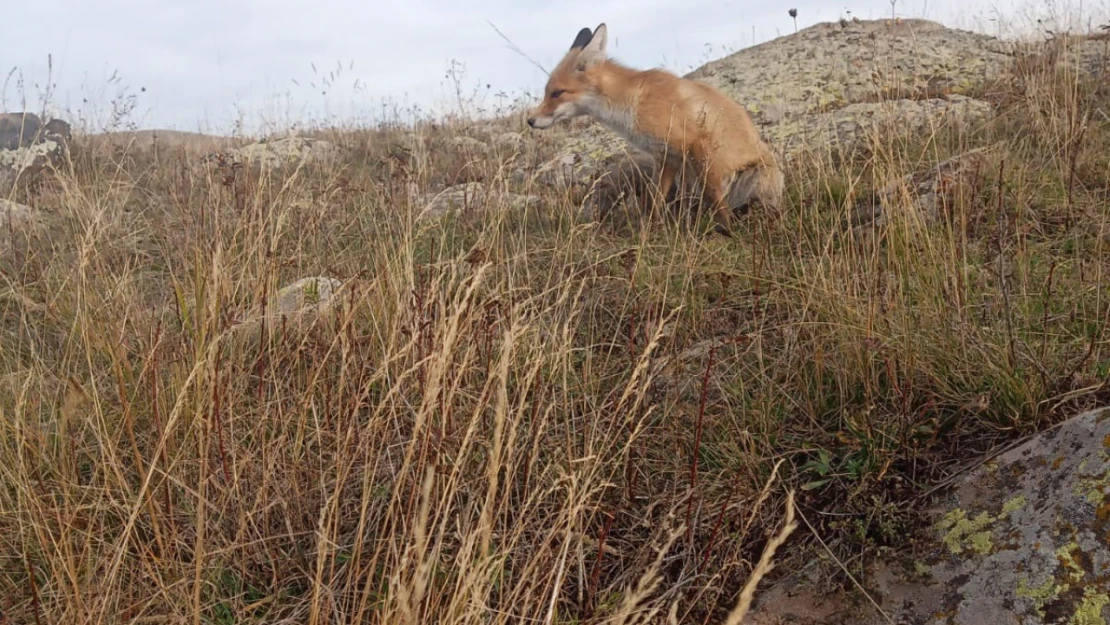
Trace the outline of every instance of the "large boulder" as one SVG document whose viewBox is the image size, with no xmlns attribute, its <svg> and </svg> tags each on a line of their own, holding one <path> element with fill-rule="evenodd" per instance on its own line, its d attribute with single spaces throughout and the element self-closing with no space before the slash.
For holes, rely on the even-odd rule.
<svg viewBox="0 0 1110 625">
<path fill-rule="evenodd" d="M 752 47 L 707 64 L 689 73 L 687 77 L 714 85 L 747 107 L 758 124 L 773 125 L 804 117 L 834 111 L 851 104 L 912 97 L 916 99 L 941 94 L 967 94 L 986 81 L 1003 76 L 1009 66 L 1011 45 L 994 37 L 950 28 L 932 21 L 883 19 L 870 21 L 857 20 L 818 24 L 795 33 Z"/>
<path fill-rule="evenodd" d="M 28 112 L 16 112 L 12 113 L 0 113 L 0 192 L 18 180 L 24 180 L 52 166 L 57 167 L 66 159 L 72 135 L 70 124 L 60 119 L 52 119 L 44 123 L 39 116 Z"/>
<path fill-rule="evenodd" d="M 1098 625 L 1110 622 L 1110 408 L 1081 414 L 1007 452 L 966 475 L 930 514 L 931 540 L 913 562 L 883 562 L 872 567 L 862 584 L 873 602 L 825 592 L 819 587 L 792 579 L 769 588 L 757 602 L 753 624 L 789 623 L 799 625 L 877 625 L 890 622 L 926 625 L 1049 624 Z"/>
</svg>

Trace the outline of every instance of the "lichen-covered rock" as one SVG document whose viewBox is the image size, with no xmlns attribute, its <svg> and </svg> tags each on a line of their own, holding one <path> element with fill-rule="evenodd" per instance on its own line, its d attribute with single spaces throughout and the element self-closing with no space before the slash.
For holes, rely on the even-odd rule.
<svg viewBox="0 0 1110 625">
<path fill-rule="evenodd" d="M 539 198 L 535 196 L 510 193 L 494 193 L 483 184 L 478 182 L 469 182 L 451 186 L 437 193 L 425 194 L 414 193 L 417 202 L 418 218 L 432 218 L 441 216 L 451 211 L 481 209 L 485 209 L 495 205 L 513 208 L 521 208 L 539 203 Z"/>
<path fill-rule="evenodd" d="M 0 228 L 10 225 L 20 225 L 34 219 L 34 212 L 30 207 L 4 198 L 0 198 Z"/>
<path fill-rule="evenodd" d="M 829 150 L 849 151 L 864 145 L 872 137 L 935 131 L 945 127 L 966 127 L 987 120 L 993 111 L 991 105 L 984 101 L 959 95 L 923 99 L 902 99 L 851 104 L 828 113 L 816 114 L 791 122 L 771 126 L 763 130 L 763 135 L 787 161 L 804 152 L 821 152 Z"/>
<path fill-rule="evenodd" d="M 494 136 L 494 145 L 500 149 L 510 151 L 519 150 L 523 147 L 525 143 L 523 135 L 518 132 L 504 132 Z"/>
<path fill-rule="evenodd" d="M 746 49 L 698 68 L 686 76 L 717 86 L 749 109 L 757 123 L 777 123 L 855 103 L 882 100 L 899 93 L 965 93 L 985 81 L 1003 75 L 1010 61 L 1009 44 L 990 36 L 954 29 L 926 20 L 898 20 L 880 19 L 818 24 L 789 35 Z"/>
<path fill-rule="evenodd" d="M 1010 622 L 1039 623 L 1105 623 L 1110 616 L 1110 446 L 1110 409 L 1083 414 L 1003 455 L 966 477 L 934 526 L 942 549 L 939 558 L 928 566 L 937 605 L 950 605 L 955 612 L 948 620 L 935 619 L 926 623 L 961 625 Z"/>
<path fill-rule="evenodd" d="M 483 154 L 488 151 L 489 147 L 486 143 L 478 139 L 464 135 L 452 137 L 450 141 L 454 148 L 465 153 L 477 155 Z"/>
<path fill-rule="evenodd" d="M 469 182 L 449 187 L 437 193 L 424 195 L 420 197 L 418 208 L 422 217 L 433 217 L 441 215 L 449 211 L 472 208 L 482 206 L 486 202 L 488 194 L 484 184 L 477 182 Z"/>
<path fill-rule="evenodd" d="M 243 319 L 228 329 L 229 338 L 251 340 L 257 338 L 264 324 L 269 326 L 272 330 L 280 326 L 282 332 L 288 332 L 297 328 L 307 327 L 317 320 L 329 315 L 334 315 L 344 301 L 344 284 L 338 279 L 325 276 L 312 276 L 299 279 L 282 287 L 268 300 L 264 310 L 260 306 L 248 312 Z"/>
<path fill-rule="evenodd" d="M 606 167 L 623 157 L 636 151 L 619 137 L 598 125 L 594 125 L 582 131 L 579 136 L 572 136 L 565 141 L 553 157 L 546 160 L 535 170 L 532 180 L 542 185 L 557 188 L 565 188 L 577 185 L 588 185 L 600 175 Z"/>
<path fill-rule="evenodd" d="M 1110 77 L 1110 33 L 1105 33 L 1099 36 L 1077 38 L 1065 47 L 1065 63 L 1071 63 L 1076 68 L 1091 78 L 1096 78 Z"/>
<path fill-rule="evenodd" d="M 225 151 L 209 154 L 203 159 L 205 163 L 220 165 L 242 163 L 263 169 L 277 169 L 289 166 L 322 162 L 335 157 L 339 149 L 328 141 L 303 137 L 287 137 L 281 139 L 262 141 Z"/>
<path fill-rule="evenodd" d="M 753 623 L 796 623 L 870 625 L 892 622 L 926 625 L 1049 624 L 1096 625 L 1110 622 L 1110 408 L 1082 414 L 1010 451 L 965 476 L 932 514 L 933 550 L 913 563 L 882 563 L 871 570 L 863 585 L 892 621 L 877 612 L 870 604 L 823 593 L 817 588 L 783 583 L 760 597 Z"/>
<path fill-rule="evenodd" d="M 0 114 L 0 189 L 7 187 L 17 180 L 37 174 L 49 166 L 59 166 L 66 158 L 72 136 L 71 126 L 62 119 L 53 119 L 45 123 L 35 114 L 24 112 Z"/>
<path fill-rule="evenodd" d="M 236 137 L 216 135 L 169 129 L 145 129 L 143 130 L 123 130 L 90 134 L 86 134 L 80 137 L 82 144 L 92 150 L 105 149 L 122 153 L 150 152 L 183 153 L 191 160 L 219 150 L 225 150 L 241 146 L 245 141 Z"/>
<path fill-rule="evenodd" d="M 1045 75 L 1052 70 L 1068 77 L 1077 76 L 1092 80 L 1103 80 L 1110 76 L 1110 29 L 1103 27 L 1103 32 L 1080 34 L 1060 33 L 1042 42 L 1024 43 L 1016 47 L 1014 68 L 1017 75 L 1024 78 L 1038 74 Z"/>
<path fill-rule="evenodd" d="M 970 184 L 974 176 L 980 173 L 992 152 L 992 146 L 984 146 L 951 157 L 926 170 L 909 174 L 876 189 L 860 202 L 853 211 L 851 226 L 855 228 L 870 226 L 881 227 L 887 224 L 894 212 L 910 207 L 928 227 L 941 218 L 941 209 L 946 199 L 951 201 L 962 185 Z"/>
<path fill-rule="evenodd" d="M 0 197 L 0 252 L 4 251 L 8 246 L 11 240 L 10 234 L 22 232 L 26 227 L 35 225 L 39 223 L 38 214 L 30 207 Z"/>
<path fill-rule="evenodd" d="M 297 313 L 309 310 L 322 311 L 329 309 L 334 303 L 334 299 L 343 284 L 336 278 L 318 277 L 306 277 L 287 285 L 279 290 L 274 301 L 273 310 L 275 314 Z"/>
</svg>

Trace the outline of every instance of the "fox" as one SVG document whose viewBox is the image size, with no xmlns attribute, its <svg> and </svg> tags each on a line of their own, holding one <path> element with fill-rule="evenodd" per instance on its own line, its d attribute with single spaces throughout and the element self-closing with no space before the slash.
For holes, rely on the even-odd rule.
<svg viewBox="0 0 1110 625">
<path fill-rule="evenodd" d="M 603 124 L 638 150 L 651 156 L 655 166 L 653 176 L 657 191 L 665 203 L 680 173 L 693 172 L 702 184 L 702 197 L 712 211 L 718 232 L 732 238 L 732 207 L 745 208 L 756 202 L 773 209 L 780 208 L 784 192 L 784 175 L 769 145 L 763 141 L 747 110 L 741 104 L 709 84 L 681 77 L 661 68 L 638 70 L 619 63 L 607 56 L 607 24 L 601 23 L 594 29 L 582 28 L 560 62 L 549 74 L 541 102 L 526 114 L 528 126 L 539 131 L 584 115 Z"/>
</svg>

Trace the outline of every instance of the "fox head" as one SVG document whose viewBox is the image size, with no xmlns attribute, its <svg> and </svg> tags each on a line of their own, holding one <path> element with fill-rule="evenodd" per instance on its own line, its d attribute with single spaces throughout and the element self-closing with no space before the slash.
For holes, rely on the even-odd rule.
<svg viewBox="0 0 1110 625">
<path fill-rule="evenodd" d="M 543 100 L 529 115 L 527 122 L 532 128 L 541 129 L 548 128 L 554 124 L 586 113 L 585 102 L 596 95 L 596 83 L 592 78 L 589 70 L 604 61 L 606 56 L 607 29 L 604 22 L 592 31 L 588 28 L 581 28 L 567 54 L 551 73 L 545 87 Z"/>
</svg>

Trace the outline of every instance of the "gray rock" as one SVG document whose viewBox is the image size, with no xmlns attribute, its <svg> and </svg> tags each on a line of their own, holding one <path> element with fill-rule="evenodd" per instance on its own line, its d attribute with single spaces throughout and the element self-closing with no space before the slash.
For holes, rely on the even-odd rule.
<svg viewBox="0 0 1110 625">
<path fill-rule="evenodd" d="M 34 212 L 30 207 L 0 197 L 0 229 L 10 225 L 20 225 L 28 222 L 34 220 Z"/>
<path fill-rule="evenodd" d="M 937 601 L 955 605 L 954 625 L 993 622 L 1051 623 L 1059 619 L 1064 622 L 1103 623 L 1110 617 L 1110 544 L 1107 539 L 1110 528 L 1110 453 L 1110 409 L 1083 414 L 1007 453 L 966 477 L 936 523 L 937 537 L 944 550 L 929 570 Z"/>
<path fill-rule="evenodd" d="M 0 190 L 9 186 L 17 180 L 36 175 L 48 167 L 61 165 L 67 156 L 72 134 L 70 124 L 60 119 L 53 119 L 44 124 L 36 114 L 24 112 L 0 114 Z"/>
<path fill-rule="evenodd" d="M 525 143 L 523 135 L 518 132 L 503 132 L 494 137 L 494 145 L 504 150 L 512 151 L 519 150 L 523 147 Z"/>
<path fill-rule="evenodd" d="M 484 204 L 488 195 L 485 187 L 482 183 L 474 182 L 469 182 L 448 187 L 439 193 L 424 195 L 421 200 L 421 215 L 425 217 L 434 217 L 447 213 L 445 212 L 480 206 Z"/>
<path fill-rule="evenodd" d="M 49 222 L 43 214 L 29 206 L 6 199 L 0 197 L 0 253 L 4 252 L 12 242 L 13 238 L 34 230 Z"/>
<path fill-rule="evenodd" d="M 1079 38 L 1071 45 L 1066 47 L 1066 54 L 1065 63 L 1069 62 L 1090 78 L 1097 79 L 1110 76 L 1110 33 L 1104 33 L 1098 36 Z"/>
<path fill-rule="evenodd" d="M 485 142 L 475 138 L 467 136 L 457 136 L 451 138 L 451 144 L 457 149 L 470 154 L 477 155 L 483 154 L 488 151 L 489 147 Z"/>
<path fill-rule="evenodd" d="M 1021 76 L 1041 74 L 1054 70 L 1064 75 L 1066 81 L 1070 77 L 1079 76 L 1089 79 L 1098 80 L 1105 79 L 1110 73 L 1110 29 L 1103 27 L 1101 32 L 1080 35 L 1067 33 L 1057 34 L 1044 41 L 1033 43 L 1025 43 L 1015 49 L 1015 73 Z"/>
<path fill-rule="evenodd" d="M 537 204 L 540 200 L 537 196 L 508 193 L 494 193 L 483 184 L 478 182 L 468 182 L 449 187 L 437 193 L 425 194 L 414 193 L 417 203 L 418 219 L 435 218 L 452 211 L 507 207 L 513 209 L 519 209 Z"/>
<path fill-rule="evenodd" d="M 270 300 L 265 310 L 256 307 L 247 313 L 243 319 L 229 328 L 229 337 L 239 340 L 256 338 L 264 323 L 273 328 L 280 324 L 284 331 L 288 331 L 305 326 L 328 315 L 334 315 L 344 302 L 344 285 L 339 279 L 323 276 L 312 276 L 299 279 L 280 288 Z"/>
<path fill-rule="evenodd" d="M 866 602 L 822 592 L 819 587 L 792 580 L 773 587 L 758 600 L 752 623 L 803 623 L 869 625 L 892 622 L 927 625 L 1050 624 L 1096 625 L 1110 622 L 1110 414 L 1110 408 L 1079 415 L 974 470 L 958 482 L 951 496 L 931 512 L 934 535 L 932 551 L 913 564 L 886 562 L 873 567 L 863 584 L 891 621 Z"/>
<path fill-rule="evenodd" d="M 850 226 L 857 228 L 873 225 L 879 227 L 886 225 L 893 212 L 910 207 L 923 219 L 926 225 L 933 225 L 941 216 L 941 209 L 946 199 L 951 199 L 960 186 L 969 183 L 972 177 L 981 172 L 992 150 L 992 146 L 985 146 L 958 155 L 945 160 L 930 169 L 904 176 L 877 189 L 854 208 Z"/>
<path fill-rule="evenodd" d="M 317 276 L 300 279 L 280 289 L 274 301 L 273 312 L 277 314 L 297 313 L 309 310 L 322 311 L 328 310 L 334 303 L 334 299 L 343 284 L 337 279 Z"/>
</svg>

